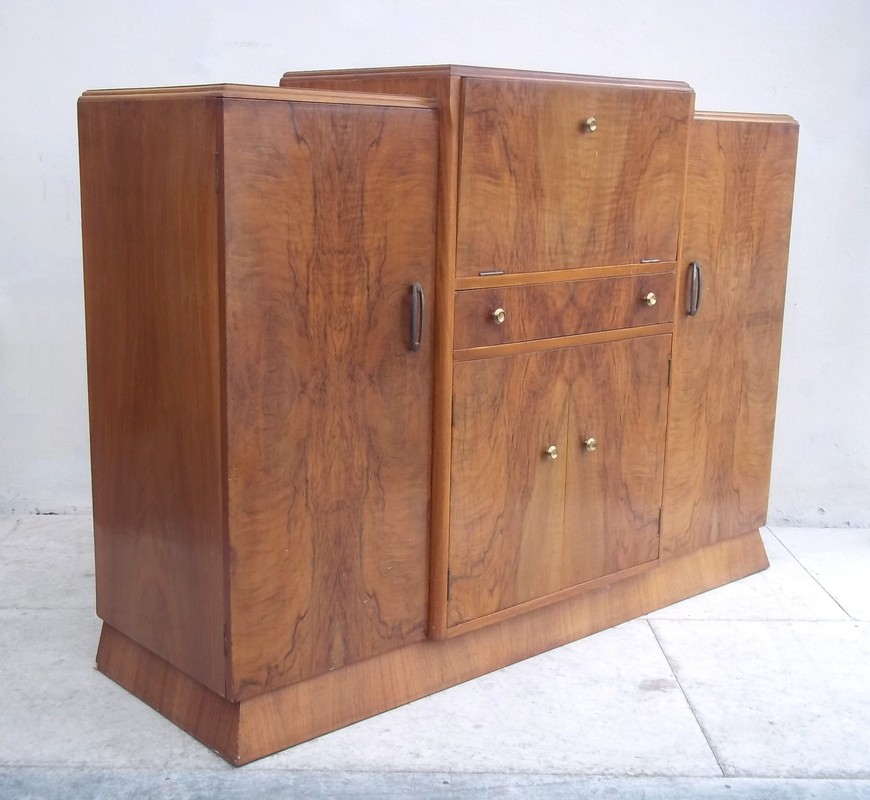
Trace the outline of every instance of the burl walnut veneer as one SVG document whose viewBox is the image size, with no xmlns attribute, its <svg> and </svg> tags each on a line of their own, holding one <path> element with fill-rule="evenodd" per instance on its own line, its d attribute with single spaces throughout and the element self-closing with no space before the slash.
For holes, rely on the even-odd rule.
<svg viewBox="0 0 870 800">
<path fill-rule="evenodd" d="M 767 567 L 758 529 L 765 521 L 798 125 L 790 117 L 694 113 L 694 94 L 686 84 L 454 67 L 285 74 L 281 88 L 228 85 L 86 92 L 78 102 L 98 611 L 104 622 L 97 667 L 230 761 L 241 764 Z"/>
</svg>

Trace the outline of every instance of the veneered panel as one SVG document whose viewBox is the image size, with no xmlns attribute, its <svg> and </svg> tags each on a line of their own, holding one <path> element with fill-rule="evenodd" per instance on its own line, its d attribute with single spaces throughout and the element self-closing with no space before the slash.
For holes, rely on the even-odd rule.
<svg viewBox="0 0 870 800">
<path fill-rule="evenodd" d="M 421 350 L 409 351 L 410 286 L 419 281 L 430 301 L 433 295 L 438 117 L 434 110 L 227 101 L 225 118 L 227 381 L 233 692 L 244 697 L 344 666 L 426 637 L 427 562 L 431 448 L 433 325 L 426 314 Z"/>
<path fill-rule="evenodd" d="M 474 276 L 497 269 L 508 273 L 636 263 L 647 260 L 673 261 L 676 257 L 686 159 L 686 142 L 694 95 L 689 91 L 471 78 L 463 80 L 464 99 L 460 170 L 457 254 L 457 276 Z"/>
<path fill-rule="evenodd" d="M 567 479 L 564 542 L 561 561 L 563 586 L 571 586 L 656 560 L 659 555 L 659 516 L 662 492 L 662 465 L 664 454 L 668 396 L 668 364 L 672 338 L 667 334 L 575 348 L 570 411 L 568 475 Z M 594 439 L 594 450 L 584 444 Z"/>
<path fill-rule="evenodd" d="M 645 275 L 594 279 L 570 282 L 465 290 L 456 293 L 456 321 L 454 343 L 456 349 L 485 346 L 670 322 L 673 314 L 676 281 L 673 272 Z M 498 323 L 494 315 L 498 308 L 504 311 L 504 322 Z"/>
<path fill-rule="evenodd" d="M 567 435 L 568 384 L 565 373 L 566 350 L 458 363 L 454 370 L 454 418 L 450 529 L 450 585 L 448 599 L 448 624 L 453 625 L 551 593 L 559 588 Z M 555 446 L 557 458 L 550 458 L 547 449 Z"/>
<path fill-rule="evenodd" d="M 224 536 L 221 443 L 218 215 L 215 170 L 217 104 L 211 98 L 166 100 L 80 101 L 79 118 L 91 449 L 96 556 L 97 612 L 107 623 L 216 692 L 224 693 Z"/>
<path fill-rule="evenodd" d="M 657 559 L 667 403 L 670 338 L 667 334 L 540 352 L 462 362 L 455 366 L 454 420 L 448 623 L 453 627 Z M 583 443 L 596 438 L 596 447 L 589 451 Z M 556 460 L 546 455 L 550 446 L 556 447 Z"/>
<path fill-rule="evenodd" d="M 760 527 L 766 519 L 798 127 L 791 119 L 716 116 L 696 118 L 692 127 L 674 359 L 663 516 L 663 554 L 675 555 Z M 688 316 L 690 263 L 701 265 L 701 303 L 696 316 Z"/>
</svg>

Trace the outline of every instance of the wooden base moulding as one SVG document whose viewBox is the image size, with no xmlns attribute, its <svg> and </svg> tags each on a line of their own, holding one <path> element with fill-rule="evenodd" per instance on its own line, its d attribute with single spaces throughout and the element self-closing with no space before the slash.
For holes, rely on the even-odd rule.
<svg viewBox="0 0 870 800">
<path fill-rule="evenodd" d="M 237 703 L 227 701 L 115 629 L 104 623 L 97 658 L 98 669 L 230 762 L 238 766 L 596 632 L 766 568 L 768 563 L 759 531 L 755 530 L 662 562 L 658 568 L 445 641 L 422 641 Z"/>
</svg>

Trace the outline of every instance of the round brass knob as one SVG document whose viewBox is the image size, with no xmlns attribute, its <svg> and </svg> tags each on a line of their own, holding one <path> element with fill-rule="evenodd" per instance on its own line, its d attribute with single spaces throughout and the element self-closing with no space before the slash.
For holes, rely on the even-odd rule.
<svg viewBox="0 0 870 800">
<path fill-rule="evenodd" d="M 551 445 L 546 449 L 546 454 L 551 459 L 555 460 L 558 456 L 558 450 L 555 445 Z"/>
<path fill-rule="evenodd" d="M 596 450 L 598 445 L 597 441 L 594 437 L 590 437 L 583 442 L 587 451 L 592 452 Z"/>
<path fill-rule="evenodd" d="M 498 308 L 493 311 L 491 315 L 494 320 L 496 324 L 504 324 L 506 317 L 506 311 L 502 308 Z"/>
<path fill-rule="evenodd" d="M 598 126 L 597 120 L 593 117 L 588 117 L 584 122 L 582 127 L 585 132 L 593 133 L 597 130 Z"/>
<path fill-rule="evenodd" d="M 652 291 L 642 297 L 643 302 L 645 302 L 649 307 L 656 305 L 657 301 L 657 297 Z"/>
</svg>

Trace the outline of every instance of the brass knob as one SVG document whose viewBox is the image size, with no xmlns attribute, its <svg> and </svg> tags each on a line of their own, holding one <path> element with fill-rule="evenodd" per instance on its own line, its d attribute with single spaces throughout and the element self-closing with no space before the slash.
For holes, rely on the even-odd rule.
<svg viewBox="0 0 870 800">
<path fill-rule="evenodd" d="M 583 126 L 583 130 L 586 132 L 593 133 L 597 130 L 598 126 L 597 120 L 593 117 L 589 117 L 584 121 Z"/>
<path fill-rule="evenodd" d="M 546 454 L 551 459 L 555 460 L 558 456 L 558 450 L 555 445 L 551 445 L 546 449 Z"/>
<path fill-rule="evenodd" d="M 504 324 L 506 317 L 506 311 L 502 308 L 498 308 L 493 311 L 491 315 L 494 320 L 497 324 Z"/>
<path fill-rule="evenodd" d="M 642 297 L 643 302 L 645 302 L 649 307 L 656 305 L 657 301 L 657 298 L 654 292 L 650 292 Z"/>
<path fill-rule="evenodd" d="M 592 452 L 596 450 L 598 445 L 597 441 L 594 437 L 590 437 L 583 442 L 587 451 Z"/>
</svg>

